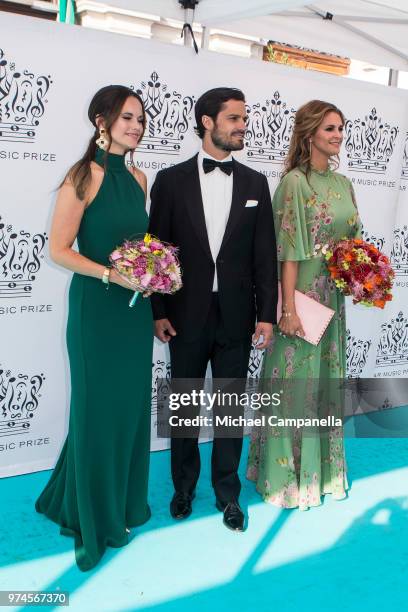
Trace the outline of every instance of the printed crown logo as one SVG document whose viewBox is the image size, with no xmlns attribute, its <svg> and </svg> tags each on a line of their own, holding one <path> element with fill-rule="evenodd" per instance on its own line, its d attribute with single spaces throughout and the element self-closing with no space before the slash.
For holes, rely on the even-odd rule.
<svg viewBox="0 0 408 612">
<path fill-rule="evenodd" d="M 153 370 L 152 375 L 152 409 L 154 414 L 156 415 L 159 398 L 163 398 L 170 389 L 171 381 L 171 367 L 170 363 L 159 359 L 154 363 L 152 365 Z"/>
<path fill-rule="evenodd" d="M 31 376 L 19 373 L 14 376 L 10 370 L 5 370 L 0 368 L 0 437 L 5 437 L 27 433 L 31 426 L 31 422 L 35 415 L 39 404 L 40 392 L 45 379 L 44 374 L 36 374 Z"/>
<path fill-rule="evenodd" d="M 44 255 L 42 254 L 47 238 L 45 233 L 32 235 L 28 232 L 22 230 L 18 232 L 13 231 L 12 225 L 7 225 L 3 223 L 0 215 L 0 298 L 11 298 L 30 297 L 33 283 L 40 268 Z"/>
<path fill-rule="evenodd" d="M 391 254 L 391 263 L 397 276 L 404 276 L 408 274 L 408 228 L 406 224 L 402 227 L 394 229 L 394 236 Z"/>
<path fill-rule="evenodd" d="M 363 340 L 352 335 L 351 334 L 350 330 L 347 330 L 346 335 L 347 344 L 346 348 L 347 376 L 350 378 L 354 378 L 360 376 L 366 364 L 368 355 L 372 342 L 371 340 Z"/>
<path fill-rule="evenodd" d="M 248 117 L 248 123 L 246 131 L 246 153 L 248 161 L 257 162 L 265 162 L 281 164 L 287 153 L 289 148 L 290 139 L 295 117 L 295 109 L 288 107 L 287 103 L 282 100 L 279 91 L 275 91 L 271 99 L 267 99 L 263 105 L 257 103 L 247 107 Z"/>
<path fill-rule="evenodd" d="M 167 400 L 171 389 L 171 367 L 170 363 L 160 359 L 158 359 L 152 366 L 152 426 L 159 431 L 161 427 L 166 429 L 166 419 L 163 415 L 163 410 L 166 411 Z"/>
<path fill-rule="evenodd" d="M 381 334 L 377 350 L 376 366 L 379 367 L 408 363 L 408 322 L 401 310 L 396 317 L 392 318 L 390 322 L 381 324 Z"/>
<path fill-rule="evenodd" d="M 374 107 L 369 114 L 362 119 L 347 120 L 345 124 L 345 129 L 346 139 L 345 146 L 347 153 L 349 169 L 353 171 L 369 172 L 378 174 L 382 174 L 386 172 L 388 163 L 394 151 L 395 142 L 399 131 L 397 126 L 392 126 L 388 123 L 384 122 Z"/>
<path fill-rule="evenodd" d="M 0 48 L 0 141 L 34 143 L 39 119 L 44 115 L 47 94 L 51 83 L 51 77 L 43 75 L 38 76 L 26 69 L 21 72 L 17 70 L 13 62 L 9 63 L 5 58 L 4 51 Z"/>
<path fill-rule="evenodd" d="M 383 237 L 379 237 L 369 233 L 363 226 L 361 232 L 363 240 L 367 241 L 381 251 L 382 251 L 385 243 L 385 238 Z"/>
<path fill-rule="evenodd" d="M 171 155 L 179 155 L 184 137 L 191 123 L 194 100 L 193 96 L 183 96 L 179 92 L 173 91 L 172 93 L 168 91 L 168 86 L 160 81 L 158 74 L 154 71 L 147 82 L 142 82 L 140 89 L 135 90 L 140 95 L 143 101 L 147 117 L 146 131 L 138 150 L 148 153 Z"/>
<path fill-rule="evenodd" d="M 262 363 L 262 358 L 263 356 L 261 351 L 257 350 L 254 344 L 252 344 L 251 349 L 249 362 L 248 367 L 248 378 L 254 378 L 259 379 Z"/>
<path fill-rule="evenodd" d="M 401 179 L 404 180 L 408 180 L 408 132 L 407 132 L 404 146 L 403 155 L 403 161 L 401 175 Z"/>
</svg>

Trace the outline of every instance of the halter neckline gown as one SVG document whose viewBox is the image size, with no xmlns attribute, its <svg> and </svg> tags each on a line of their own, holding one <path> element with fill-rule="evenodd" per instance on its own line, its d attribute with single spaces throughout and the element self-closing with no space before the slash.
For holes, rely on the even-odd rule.
<svg viewBox="0 0 408 612">
<path fill-rule="evenodd" d="M 99 279 L 74 273 L 70 286 L 67 340 L 71 378 L 71 403 L 68 435 L 51 478 L 36 503 L 36 509 L 61 526 L 61 534 L 74 536 L 77 566 L 84 572 L 98 563 L 107 546 L 120 547 L 128 543 L 127 528 L 143 524 L 150 516 L 147 494 L 150 440 L 153 327 L 150 300 L 139 297 L 133 309 L 128 307 L 131 291 L 112 283 L 107 290 Z M 108 266 L 108 255 L 127 238 L 144 234 L 148 224 L 144 192 L 127 168 L 124 156 L 108 153 L 106 160 L 105 175 L 98 193 L 83 215 L 77 239 L 79 252 L 94 261 Z M 104 168 L 105 153 L 99 149 L 94 160 Z"/>
</svg>

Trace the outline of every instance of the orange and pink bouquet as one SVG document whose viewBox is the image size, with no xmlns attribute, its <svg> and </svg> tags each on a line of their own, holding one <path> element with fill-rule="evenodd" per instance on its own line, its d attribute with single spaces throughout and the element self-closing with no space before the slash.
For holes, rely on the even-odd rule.
<svg viewBox="0 0 408 612">
<path fill-rule="evenodd" d="M 330 275 L 336 286 L 345 296 L 352 296 L 354 304 L 358 303 L 367 306 L 375 306 L 383 309 L 386 303 L 392 300 L 392 288 L 394 273 L 388 257 L 382 253 L 373 245 L 361 239 L 342 239 L 328 250 L 325 255 Z"/>
</svg>

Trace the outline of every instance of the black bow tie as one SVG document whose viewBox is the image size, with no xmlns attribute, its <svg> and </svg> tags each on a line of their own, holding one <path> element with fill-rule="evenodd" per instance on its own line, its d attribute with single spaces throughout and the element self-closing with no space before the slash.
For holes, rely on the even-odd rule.
<svg viewBox="0 0 408 612">
<path fill-rule="evenodd" d="M 223 172 L 228 175 L 231 175 L 233 168 L 233 161 L 222 162 L 207 158 L 203 158 L 203 169 L 205 174 L 206 174 L 212 171 L 217 167 Z"/>
</svg>

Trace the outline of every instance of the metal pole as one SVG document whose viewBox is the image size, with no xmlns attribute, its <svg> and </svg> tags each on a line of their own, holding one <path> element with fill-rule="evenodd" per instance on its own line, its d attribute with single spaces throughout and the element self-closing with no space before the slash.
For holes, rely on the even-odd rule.
<svg viewBox="0 0 408 612">
<path fill-rule="evenodd" d="M 202 49 L 209 49 L 210 37 L 210 32 L 211 34 L 210 27 L 208 26 L 204 26 L 203 29 L 202 33 L 201 46 Z"/>
<path fill-rule="evenodd" d="M 407 14 L 408 14 L 408 11 L 381 3 L 373 1 L 374 0 L 362 0 L 362 2 L 383 8 L 387 10 L 393 10 L 400 13 Z"/>
<path fill-rule="evenodd" d="M 190 24 L 192 28 L 192 26 L 194 17 L 194 9 L 192 9 L 188 8 L 184 10 L 184 23 Z M 192 37 L 190 31 L 187 29 L 185 29 L 184 34 L 184 46 L 189 47 L 193 46 L 192 45 Z"/>
<path fill-rule="evenodd" d="M 251 46 L 251 57 L 259 60 L 263 60 L 263 55 L 264 45 L 261 43 L 254 42 Z"/>
<path fill-rule="evenodd" d="M 388 44 L 374 36 L 371 35 L 355 26 L 345 22 L 341 16 L 338 17 L 334 15 L 324 11 L 313 5 L 309 5 L 305 7 L 311 11 L 320 16 L 325 20 L 331 21 L 343 28 L 371 42 L 408 62 L 408 54 Z"/>
<path fill-rule="evenodd" d="M 394 69 L 390 69 L 389 72 L 388 86 L 394 87 L 398 87 L 398 83 L 399 71 Z"/>
</svg>

